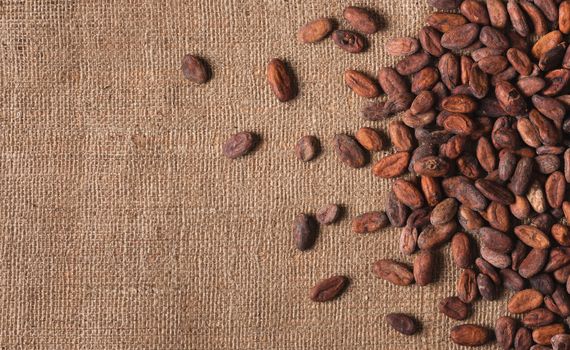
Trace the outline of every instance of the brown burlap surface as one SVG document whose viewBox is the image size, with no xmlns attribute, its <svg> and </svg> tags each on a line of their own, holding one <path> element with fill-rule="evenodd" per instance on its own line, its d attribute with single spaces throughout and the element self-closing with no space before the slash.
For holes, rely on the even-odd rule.
<svg viewBox="0 0 570 350">
<path fill-rule="evenodd" d="M 341 164 L 331 150 L 330 139 L 337 132 L 354 133 L 360 126 L 371 125 L 384 130 L 386 123 L 369 123 L 360 118 L 360 108 L 368 102 L 354 95 L 343 85 L 342 72 L 350 67 L 374 74 L 378 68 L 396 61 L 384 54 L 383 44 L 389 36 L 415 35 L 429 10 L 424 0 L 358 2 L 376 9 L 387 22 L 383 31 L 370 37 L 371 49 L 355 56 L 339 50 L 330 40 L 314 45 L 300 45 L 294 38 L 299 26 L 319 16 L 339 17 L 350 1 L 296 0 L 91 1 L 87 0 L 33 1 L 5 0 L 0 3 L 1 46 L 0 141 L 1 284 L 0 349 L 448 349 L 448 329 L 456 323 L 437 313 L 437 299 L 453 294 L 457 269 L 451 266 L 447 248 L 439 259 L 445 267 L 435 284 L 424 288 L 392 286 L 371 276 L 371 264 L 381 256 L 412 261 L 398 252 L 399 230 L 388 229 L 376 234 L 356 235 L 350 231 L 350 217 L 363 212 L 382 208 L 390 181 L 372 177 L 370 167 L 356 171 Z M 300 254 L 292 245 L 291 222 L 297 212 L 312 212 L 327 202 L 341 203 L 348 209 L 343 222 L 322 229 L 314 250 Z M 272 56 L 287 59 L 298 75 L 301 93 L 295 101 L 282 105 L 271 94 L 265 82 L 265 65 Z M 347 274 L 353 281 L 346 294 L 332 303 L 318 304 L 309 301 L 307 291 L 317 280 L 335 274 Z M 259 133 L 264 140 L 254 154 L 233 162 L 221 156 L 221 144 L 227 136 L 242 129 Z M 186 53 L 202 54 L 211 64 L 214 74 L 212 82 L 199 87 L 182 79 L 179 60 Z M 383 323 L 384 314 L 395 311 L 412 313 L 424 323 L 421 335 L 409 337 L 398 335 Z M 322 140 L 324 153 L 309 165 L 296 160 L 292 150 L 297 138 L 312 133 Z M 489 325 L 505 310 L 503 301 L 476 303 L 471 322 Z"/>
</svg>

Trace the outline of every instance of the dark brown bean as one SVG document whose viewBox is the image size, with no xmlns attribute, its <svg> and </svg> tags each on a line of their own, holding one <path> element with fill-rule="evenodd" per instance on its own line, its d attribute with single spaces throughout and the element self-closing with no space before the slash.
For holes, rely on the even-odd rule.
<svg viewBox="0 0 570 350">
<path fill-rule="evenodd" d="M 346 20 L 353 28 L 359 32 L 366 34 L 371 34 L 376 33 L 379 29 L 379 25 L 377 20 L 375 14 L 366 9 L 360 7 L 352 6 L 347 6 L 343 12 L 343 16 Z"/>
<path fill-rule="evenodd" d="M 349 166 L 353 168 L 360 168 L 364 166 L 368 163 L 368 156 L 362 148 L 354 139 L 347 135 L 343 134 L 336 134 L 333 139 L 333 146 L 338 157 L 342 162 Z"/>
<path fill-rule="evenodd" d="M 503 349 L 508 350 L 513 346 L 517 327 L 518 329 L 516 320 L 507 316 L 503 316 L 498 318 L 495 324 L 495 335 L 497 342 Z"/>
<path fill-rule="evenodd" d="M 317 226 L 316 226 L 313 218 L 306 214 L 300 214 L 295 217 L 293 225 L 293 235 L 296 246 L 299 250 L 304 251 L 310 249 L 314 244 L 316 239 L 317 231 Z"/>
<path fill-rule="evenodd" d="M 231 159 L 238 158 L 245 155 L 251 151 L 255 148 L 256 142 L 256 138 L 254 134 L 249 132 L 242 132 L 232 135 L 227 139 L 223 145 L 222 150 L 223 154 L 227 157 Z"/>
<path fill-rule="evenodd" d="M 339 47 L 343 50 L 350 53 L 359 53 L 365 50 L 367 46 L 366 39 L 356 32 L 352 32 L 347 30 L 335 30 L 332 34 L 332 39 L 338 47 Z"/>
<path fill-rule="evenodd" d="M 310 299 L 316 302 L 326 302 L 334 299 L 338 297 L 345 289 L 349 282 L 348 278 L 344 276 L 334 276 L 320 281 L 310 289 Z"/>
<path fill-rule="evenodd" d="M 438 305 L 438 308 L 441 313 L 453 319 L 458 320 L 465 320 L 469 315 L 469 305 L 463 302 L 457 297 L 448 297 L 441 300 Z"/>
<path fill-rule="evenodd" d="M 295 146 L 295 152 L 298 159 L 302 161 L 307 162 L 313 160 L 318 154 L 320 149 L 320 145 L 319 141 L 316 137 L 311 135 L 307 135 L 298 140 Z"/>
<path fill-rule="evenodd" d="M 385 316 L 386 322 L 396 331 L 405 335 L 411 335 L 415 334 L 418 330 L 418 325 L 416 321 L 411 317 L 407 315 L 400 313 L 392 313 Z"/>
<path fill-rule="evenodd" d="M 378 278 L 383 279 L 393 284 L 403 286 L 410 285 L 414 280 L 413 274 L 407 266 L 401 263 L 397 262 L 393 260 L 385 259 L 381 259 L 376 262 L 373 267 L 373 272 Z"/>
</svg>

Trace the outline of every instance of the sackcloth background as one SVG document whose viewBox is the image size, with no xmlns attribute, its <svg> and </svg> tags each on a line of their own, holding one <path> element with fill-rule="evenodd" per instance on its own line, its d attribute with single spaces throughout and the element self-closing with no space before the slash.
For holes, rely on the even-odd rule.
<svg viewBox="0 0 570 350">
<path fill-rule="evenodd" d="M 434 284 L 427 287 L 395 287 L 372 276 L 371 265 L 378 258 L 389 257 L 412 262 L 398 252 L 399 228 L 362 236 L 350 232 L 350 218 L 366 211 L 383 209 L 390 181 L 372 177 L 370 166 L 360 170 L 349 169 L 338 161 L 331 148 L 331 137 L 338 132 L 354 133 L 360 126 L 374 126 L 385 131 L 387 123 L 365 122 L 359 112 L 368 102 L 346 89 L 341 75 L 347 67 L 375 74 L 380 67 L 397 61 L 384 53 L 383 44 L 390 36 L 415 35 L 430 10 L 425 1 L 231 0 L 110 0 L 42 1 L 1 0 L 0 5 L 0 349 L 455 349 L 448 341 L 449 328 L 456 323 L 437 313 L 437 300 L 453 294 L 458 271 L 450 262 L 448 247 L 439 259 L 443 268 Z M 386 23 L 382 31 L 369 37 L 372 46 L 366 53 L 354 55 L 343 52 L 329 40 L 313 45 L 302 45 L 295 40 L 298 27 L 322 15 L 337 18 L 341 27 L 347 27 L 340 15 L 347 5 L 366 5 L 379 13 Z M 301 254 L 292 245 L 291 222 L 298 212 L 314 212 L 325 203 L 338 202 L 347 208 L 343 222 L 322 229 L 314 249 Z M 278 103 L 265 82 L 265 66 L 272 57 L 285 58 L 297 74 L 301 94 L 291 103 Z M 317 280 L 336 274 L 347 274 L 353 282 L 341 299 L 319 305 L 308 300 L 307 291 Z M 221 156 L 221 144 L 230 134 L 244 130 L 256 132 L 264 139 L 255 153 L 234 162 Z M 197 87 L 182 78 L 180 60 L 186 52 L 201 55 L 209 61 L 214 74 L 210 83 Z M 382 318 L 389 312 L 413 313 L 424 325 L 418 336 L 403 337 L 387 327 Z M 295 159 L 293 148 L 297 139 L 309 133 L 321 138 L 324 153 L 308 165 Z M 471 322 L 492 326 L 505 309 L 505 296 L 498 302 L 476 302 Z"/>
</svg>

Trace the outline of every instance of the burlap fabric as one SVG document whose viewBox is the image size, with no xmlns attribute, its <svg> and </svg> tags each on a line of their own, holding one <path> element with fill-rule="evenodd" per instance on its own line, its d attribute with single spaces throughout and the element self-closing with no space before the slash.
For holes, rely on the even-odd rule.
<svg viewBox="0 0 570 350">
<path fill-rule="evenodd" d="M 314 45 L 300 45 L 295 39 L 297 28 L 320 15 L 338 18 L 349 1 L 301 0 L 86 1 L 2 1 L 0 8 L 1 42 L 0 144 L 1 284 L 0 349 L 449 349 L 448 330 L 455 323 L 438 314 L 436 304 L 441 297 L 452 295 L 458 270 L 451 266 L 448 249 L 442 252 L 438 282 L 428 287 L 395 287 L 373 277 L 369 269 L 376 258 L 389 257 L 412 261 L 398 252 L 399 230 L 385 230 L 377 234 L 357 235 L 350 231 L 350 216 L 382 208 L 390 181 L 373 178 L 370 169 L 352 170 L 338 162 L 329 144 L 333 134 L 341 132 L 353 133 L 365 124 L 385 130 L 386 123 L 369 123 L 360 118 L 360 108 L 368 102 L 354 95 L 343 85 L 342 72 L 349 67 L 375 74 L 378 68 L 396 61 L 384 54 L 383 44 L 389 36 L 415 35 L 429 10 L 424 1 L 359 1 L 379 12 L 386 22 L 383 31 L 370 37 L 371 47 L 365 54 L 351 55 L 340 50 L 330 40 Z M 314 250 L 300 254 L 292 245 L 291 222 L 297 212 L 313 212 L 327 202 L 341 203 L 348 209 L 343 222 L 322 229 Z M 295 101 L 283 105 L 273 97 L 265 81 L 265 65 L 272 56 L 287 59 L 298 75 L 301 93 Z M 353 281 L 346 294 L 332 303 L 318 304 L 309 301 L 307 291 L 317 280 L 335 274 L 347 274 Z M 264 140 L 254 154 L 233 162 L 221 156 L 221 144 L 228 135 L 243 130 L 258 132 Z M 180 59 L 186 53 L 202 54 L 211 64 L 214 74 L 212 82 L 198 87 L 181 78 Z M 404 337 L 387 328 L 382 319 L 387 312 L 413 313 L 424 325 L 420 336 Z M 297 138 L 312 133 L 322 140 L 324 151 L 316 161 L 306 164 L 296 160 L 292 149 Z M 471 322 L 489 325 L 505 310 L 503 301 L 476 303 Z"/>
</svg>

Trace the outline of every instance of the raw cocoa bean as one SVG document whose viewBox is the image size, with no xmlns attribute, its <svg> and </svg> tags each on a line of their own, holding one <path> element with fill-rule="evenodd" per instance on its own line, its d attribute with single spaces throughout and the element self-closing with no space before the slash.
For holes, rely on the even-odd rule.
<svg viewBox="0 0 570 350">
<path fill-rule="evenodd" d="M 519 49 L 515 48 L 510 48 L 507 52 L 507 58 L 511 65 L 516 69 L 519 74 L 523 76 L 529 76 L 532 72 L 532 62 L 528 56 L 525 52 Z"/>
<path fill-rule="evenodd" d="M 437 69 L 433 67 L 426 67 L 416 73 L 412 76 L 412 83 L 411 90 L 414 94 L 418 94 L 423 91 L 432 89 L 434 85 L 438 82 L 439 78 L 439 73 Z"/>
<path fill-rule="evenodd" d="M 473 256 L 471 240 L 467 234 L 460 232 L 453 236 L 451 243 L 451 249 L 453 260 L 458 267 L 462 268 L 466 268 L 470 266 L 473 261 Z"/>
<path fill-rule="evenodd" d="M 408 165 L 410 158 L 410 154 L 407 152 L 397 152 L 397 153 L 381 158 L 374 166 L 372 170 L 373 174 L 379 177 L 386 178 L 391 178 L 396 177 L 402 175 L 405 171 Z"/>
<path fill-rule="evenodd" d="M 456 200 L 452 198 L 447 198 L 441 202 L 436 205 L 431 213 L 430 220 L 433 225 L 437 225 L 446 223 L 452 220 L 455 216 L 457 212 L 458 205 Z"/>
<path fill-rule="evenodd" d="M 526 37 L 530 34 L 530 30 L 525 15 L 523 11 L 517 2 L 513 0 L 508 0 L 507 5 L 507 11 L 509 15 L 512 25 L 515 31 L 521 36 Z"/>
<path fill-rule="evenodd" d="M 416 321 L 411 317 L 407 315 L 400 313 L 392 313 L 385 316 L 386 322 L 396 331 L 405 335 L 411 335 L 415 334 L 418 330 L 418 326 Z"/>
<path fill-rule="evenodd" d="M 451 329 L 450 336 L 451 340 L 456 344 L 464 346 L 480 346 L 486 344 L 489 340 L 490 336 L 488 330 L 481 326 L 470 324 L 464 324 L 455 326 Z"/>
<path fill-rule="evenodd" d="M 509 185 L 509 189 L 516 195 L 525 195 L 532 178 L 533 168 L 534 161 L 530 158 L 525 158 L 521 158 L 518 162 L 513 175 L 511 178 L 511 181 Z"/>
<path fill-rule="evenodd" d="M 462 113 L 466 114 L 474 112 L 477 108 L 477 102 L 469 96 L 465 95 L 453 95 L 455 96 L 450 96 L 446 98 L 442 101 L 442 108 L 447 111 L 453 113 Z"/>
<path fill-rule="evenodd" d="M 528 252 L 528 248 L 525 244 L 520 241 L 516 241 L 515 246 L 515 247 L 511 253 L 512 263 L 511 267 L 515 270 L 519 269 L 520 265 L 526 256 Z"/>
<path fill-rule="evenodd" d="M 535 227 L 528 225 L 520 225 L 514 228 L 514 232 L 520 240 L 527 245 L 533 248 L 540 249 L 545 249 L 549 247 L 550 243 L 548 238 L 542 231 Z"/>
<path fill-rule="evenodd" d="M 553 336 L 550 340 L 552 347 L 553 350 L 563 350 L 570 349 L 570 335 L 566 334 L 558 334 Z"/>
<path fill-rule="evenodd" d="M 517 81 L 516 85 L 519 90 L 525 97 L 529 97 L 541 91 L 546 85 L 545 80 L 539 77 L 522 77 Z"/>
<path fill-rule="evenodd" d="M 543 56 L 543 54 L 556 46 L 561 43 L 563 39 L 562 34 L 559 30 L 554 30 L 538 39 L 536 43 L 532 46 L 531 52 L 534 58 L 538 60 Z"/>
<path fill-rule="evenodd" d="M 470 22 L 479 24 L 486 25 L 490 24 L 489 15 L 486 8 L 485 4 L 479 1 L 475 0 L 466 0 L 461 3 L 460 7 L 460 11 Z"/>
<path fill-rule="evenodd" d="M 525 280 L 515 271 L 511 269 L 507 268 L 501 270 L 500 273 L 502 281 L 502 285 L 506 288 L 512 291 L 519 291 L 525 289 Z"/>
<path fill-rule="evenodd" d="M 548 250 L 544 249 L 532 249 L 525 257 L 521 262 L 518 271 L 521 276 L 525 278 L 530 278 L 541 272 L 546 264 L 548 257 Z"/>
<path fill-rule="evenodd" d="M 443 180 L 442 183 L 445 193 L 449 196 L 456 199 L 469 208 L 475 210 L 484 210 L 489 202 L 487 200 L 469 180 L 463 177 L 451 177 Z"/>
<path fill-rule="evenodd" d="M 448 297 L 441 300 L 438 305 L 438 308 L 441 313 L 453 319 L 458 320 L 465 320 L 469 315 L 469 305 L 463 302 L 457 297 Z"/>
<path fill-rule="evenodd" d="M 293 225 L 293 235 L 296 246 L 299 250 L 304 251 L 310 249 L 314 244 L 316 239 L 317 231 L 317 227 L 312 217 L 306 214 L 300 214 L 295 217 Z"/>
<path fill-rule="evenodd" d="M 504 110 L 508 114 L 512 116 L 516 116 L 522 114 L 527 111 L 527 105 L 524 98 L 516 88 L 511 84 L 505 81 L 500 81 L 495 87 L 495 92 L 497 99 Z"/>
<path fill-rule="evenodd" d="M 369 151 L 374 152 L 378 152 L 384 148 L 384 142 L 382 138 L 378 132 L 374 129 L 366 127 L 361 127 L 354 136 L 360 145 Z"/>
<path fill-rule="evenodd" d="M 402 227 L 406 224 L 406 220 L 409 214 L 409 209 L 402 203 L 397 199 L 393 191 L 391 191 L 388 196 L 385 208 L 386 208 L 386 213 L 392 226 L 397 227 Z"/>
<path fill-rule="evenodd" d="M 282 60 L 275 58 L 268 63 L 266 75 L 268 83 L 272 91 L 279 101 L 284 102 L 290 101 L 296 96 L 297 92 L 296 86 L 294 84 L 294 78 L 292 72 Z"/>
<path fill-rule="evenodd" d="M 555 314 L 549 310 L 545 308 L 538 308 L 529 312 L 523 317 L 522 322 L 525 326 L 532 329 L 548 325 L 554 323 L 555 319 Z"/>
<path fill-rule="evenodd" d="M 548 203 L 552 208 L 560 208 L 564 199 L 565 194 L 566 190 L 566 182 L 564 176 L 561 171 L 556 171 L 549 176 L 546 181 L 545 186 L 545 192 Z"/>
<path fill-rule="evenodd" d="M 454 28 L 447 32 L 442 35 L 441 40 L 441 46 L 448 49 L 453 50 L 459 50 L 467 48 L 469 45 L 473 44 L 478 37 L 479 33 L 479 26 L 474 23 L 468 23 Z"/>
<path fill-rule="evenodd" d="M 550 97 L 558 95 L 564 92 L 570 81 L 570 71 L 567 69 L 556 69 L 549 72 L 545 75 L 546 82 L 545 83 L 549 86 L 543 90 L 543 94 Z M 561 108 L 561 107 L 557 105 L 557 108 Z M 566 107 L 563 103 L 562 106 Z M 559 44 L 555 49 L 559 47 Z"/>
<path fill-rule="evenodd" d="M 507 232 L 510 228 L 510 223 L 511 221 L 510 216 L 510 212 L 507 206 L 494 201 L 489 204 L 486 211 L 481 213 L 484 217 L 491 227 L 500 231 Z"/>
<path fill-rule="evenodd" d="M 332 39 L 337 46 L 343 50 L 349 53 L 358 53 L 362 52 L 366 49 L 367 45 L 367 40 L 358 33 L 346 30 L 335 30 L 332 34 Z"/>
<path fill-rule="evenodd" d="M 449 241 L 453 235 L 457 230 L 457 226 L 455 222 L 451 221 L 451 222 L 444 224 L 435 226 L 431 225 L 426 226 L 419 235 L 418 240 L 418 247 L 424 250 L 428 250 L 436 248 Z"/>
<path fill-rule="evenodd" d="M 334 204 L 329 204 L 322 207 L 318 210 L 316 214 L 316 218 L 319 223 L 323 225 L 330 225 L 336 222 L 339 218 L 341 214 L 341 209 L 338 205 Z"/>
<path fill-rule="evenodd" d="M 373 272 L 378 278 L 383 279 L 393 284 L 403 286 L 410 285 L 414 280 L 413 274 L 409 268 L 405 265 L 396 261 L 387 259 L 381 259 L 376 262 L 373 267 Z"/>
<path fill-rule="evenodd" d="M 425 176 L 421 176 L 420 182 L 421 188 L 425 198 L 428 205 L 433 207 L 437 205 L 441 200 L 442 196 L 443 196 L 441 187 L 436 179 L 431 177 Z"/>
<path fill-rule="evenodd" d="M 338 297 L 345 289 L 349 282 L 348 278 L 344 276 L 334 276 L 320 281 L 314 286 L 310 290 L 310 299 L 316 302 L 326 302 L 334 299 Z"/>
<path fill-rule="evenodd" d="M 492 228 L 488 227 L 484 227 L 480 229 L 481 238 L 480 238 L 483 245 L 496 252 L 504 254 L 509 253 L 513 249 L 514 245 L 512 239 L 506 234 Z"/>
<path fill-rule="evenodd" d="M 570 2 L 568 1 L 562 1 L 559 8 L 559 20 L 558 22 L 560 31 L 565 34 L 569 34 L 570 32 Z"/>
<path fill-rule="evenodd" d="M 423 206 L 425 202 L 422 193 L 418 190 L 416 186 L 410 182 L 406 180 L 401 179 L 397 179 L 393 184 L 392 188 L 398 200 L 407 206 L 413 209 L 419 208 Z"/>
<path fill-rule="evenodd" d="M 542 304 L 543 300 L 543 295 L 539 292 L 533 289 L 526 289 L 515 293 L 509 300 L 507 308 L 510 313 L 519 314 L 527 312 L 533 310 L 537 308 Z"/>
<path fill-rule="evenodd" d="M 500 29 L 504 29 L 508 22 L 508 15 L 506 7 L 502 0 L 488 0 L 486 3 L 487 8 L 490 19 L 490 22 L 493 27 Z"/>
<path fill-rule="evenodd" d="M 488 48 L 495 49 L 499 50 L 503 52 L 509 49 L 509 40 L 506 35 L 499 30 L 493 27 L 489 26 L 484 26 L 481 30 L 479 36 L 480 41 Z"/>
<path fill-rule="evenodd" d="M 303 43 L 315 43 L 322 40 L 328 36 L 332 32 L 333 28 L 333 23 L 331 19 L 327 18 L 319 18 L 308 23 L 299 29 L 297 36 L 298 40 Z"/>
<path fill-rule="evenodd" d="M 476 273 L 471 269 L 463 269 L 457 281 L 456 288 L 458 298 L 465 303 L 469 304 L 476 300 L 478 295 L 478 291 L 476 281 Z"/>
<path fill-rule="evenodd" d="M 410 255 L 414 253 L 417 249 L 418 229 L 411 226 L 407 226 L 403 228 L 401 233 L 400 240 L 399 245 L 400 243 L 400 251 L 406 255 Z"/>
<path fill-rule="evenodd" d="M 368 157 L 366 153 L 362 148 L 354 139 L 347 135 L 343 134 L 336 134 L 333 139 L 333 146 L 338 158 L 344 163 L 349 166 L 353 168 L 360 168 L 364 166 L 368 163 Z"/>
<path fill-rule="evenodd" d="M 467 19 L 463 16 L 459 14 L 440 12 L 434 12 L 426 18 L 426 24 L 434 28 L 443 33 L 450 31 L 452 29 L 467 23 Z"/>
<path fill-rule="evenodd" d="M 532 24 L 535 33 L 540 36 L 545 35 L 548 31 L 548 23 L 541 10 L 532 3 L 526 0 L 520 0 L 519 4 L 526 13 Z"/>
<path fill-rule="evenodd" d="M 375 232 L 388 226 L 389 222 L 387 215 L 383 212 L 377 211 L 362 214 L 356 217 L 352 221 L 352 231 L 356 233 L 370 233 Z"/>
<path fill-rule="evenodd" d="M 392 121 L 388 126 L 388 130 L 389 136 L 395 149 L 400 152 L 407 151 L 411 151 L 414 147 L 414 142 L 412 134 L 409 128 L 403 123 L 399 121 Z"/>
<path fill-rule="evenodd" d="M 556 270 L 569 264 L 570 264 L 570 252 L 567 248 L 557 247 L 550 250 L 548 261 L 544 269 L 545 272 L 551 272 Z"/>
<path fill-rule="evenodd" d="M 395 96 L 401 94 L 405 94 L 409 92 L 409 90 L 406 82 L 400 74 L 395 70 L 391 68 L 381 68 L 378 73 L 378 80 L 383 90 L 389 96 Z"/>
<path fill-rule="evenodd" d="M 560 160 L 556 155 L 540 155 L 535 158 L 536 167 L 539 172 L 546 175 L 551 174 L 559 169 L 561 165 Z"/>
<path fill-rule="evenodd" d="M 511 178 L 515 170 L 517 163 L 517 158 L 512 152 L 506 151 L 500 153 L 498 169 L 499 171 L 499 176 L 502 181 L 506 181 Z"/>
<path fill-rule="evenodd" d="M 515 198 L 511 191 L 496 182 L 484 179 L 478 179 L 475 183 L 475 187 L 487 198 L 492 201 L 495 201 L 505 205 L 509 205 L 515 202 Z"/>
<path fill-rule="evenodd" d="M 438 64 L 438 68 L 440 72 L 442 81 L 446 86 L 450 90 L 455 88 L 459 84 L 460 78 L 460 70 L 459 59 L 455 54 L 451 53 L 445 53 L 440 59 Z"/>
<path fill-rule="evenodd" d="M 489 89 L 489 82 L 488 75 L 480 68 L 478 64 L 474 64 L 471 66 L 471 70 L 469 74 L 469 87 L 471 94 L 475 97 L 480 99 L 485 97 L 488 93 Z"/>
<path fill-rule="evenodd" d="M 548 20 L 552 22 L 556 22 L 558 19 L 558 9 L 556 5 L 555 0 L 534 0 L 534 4 L 539 8 Z"/>
<path fill-rule="evenodd" d="M 419 33 L 419 39 L 422 47 L 424 51 L 435 57 L 439 57 L 443 55 L 447 51 L 443 47 L 441 43 L 441 35 L 435 28 L 428 26 L 424 26 Z M 451 30 L 457 29 L 457 27 Z"/>
<path fill-rule="evenodd" d="M 510 255 L 499 253 L 492 250 L 485 246 L 481 246 L 480 251 L 481 257 L 495 267 L 499 269 L 507 268 L 507 267 L 511 266 L 512 262 Z"/>
<path fill-rule="evenodd" d="M 210 74 L 208 65 L 203 59 L 193 55 L 188 54 L 183 57 L 181 67 L 184 77 L 188 80 L 197 84 L 203 84 L 207 82 L 210 78 Z"/>
<path fill-rule="evenodd" d="M 460 62 L 461 80 L 462 84 L 469 84 L 470 78 L 470 74 L 472 67 L 474 63 L 472 58 L 468 56 L 461 56 L 460 58 Z"/>
<path fill-rule="evenodd" d="M 379 24 L 376 18 L 375 14 L 368 10 L 360 7 L 352 6 L 347 6 L 343 12 L 343 16 L 348 23 L 357 31 L 366 34 L 372 34 L 376 33 L 380 29 Z"/>
<path fill-rule="evenodd" d="M 554 293 L 556 285 L 554 280 L 549 274 L 545 273 L 541 273 L 530 278 L 529 280 L 531 287 L 539 292 L 544 295 L 550 295 Z"/>
<path fill-rule="evenodd" d="M 543 345 L 551 345 L 551 338 L 556 335 L 564 333 L 565 327 L 561 324 L 555 323 L 557 324 L 553 324 L 537 328 L 532 333 L 532 337 L 534 341 L 538 344 Z"/>
<path fill-rule="evenodd" d="M 420 44 L 418 40 L 414 38 L 408 37 L 400 37 L 398 38 L 393 38 L 389 39 L 385 45 L 385 49 L 388 54 L 394 56 L 405 56 L 413 54 L 417 52 L 420 48 Z"/>
<path fill-rule="evenodd" d="M 531 349 L 531 347 L 533 343 L 532 335 L 530 330 L 524 327 L 522 327 L 517 330 L 516 336 L 515 334 L 514 348 L 518 350 L 529 349 Z"/>
<path fill-rule="evenodd" d="M 502 281 L 500 275 L 493 266 L 488 262 L 482 258 L 478 258 L 475 260 L 475 264 L 481 273 L 486 275 L 492 280 L 495 285 L 500 286 Z"/>
<path fill-rule="evenodd" d="M 295 152 L 298 159 L 302 161 L 307 162 L 313 160 L 318 154 L 320 149 L 320 145 L 319 141 L 316 137 L 311 135 L 307 135 L 298 140 L 295 146 Z"/>
<path fill-rule="evenodd" d="M 378 97 L 380 95 L 380 91 L 378 87 L 374 81 L 363 73 L 350 69 L 345 71 L 344 75 L 344 79 L 345 83 L 353 92 L 362 97 L 368 98 L 370 99 Z"/>
<path fill-rule="evenodd" d="M 458 7 L 461 2 L 461 0 L 428 0 L 428 4 L 439 9 L 444 10 L 452 10 L 458 8 Z"/>
<path fill-rule="evenodd" d="M 446 131 L 459 135 L 469 135 L 473 133 L 475 129 L 475 125 L 469 116 L 465 114 L 457 113 L 450 113 L 443 119 L 442 126 Z"/>
<path fill-rule="evenodd" d="M 424 286 L 432 282 L 433 282 L 435 265 L 435 257 L 434 253 L 428 250 L 421 250 L 416 256 L 414 261 L 413 270 L 414 278 L 417 284 L 421 286 Z"/>
<path fill-rule="evenodd" d="M 241 132 L 236 134 L 231 135 L 225 142 L 222 147 L 222 151 L 225 156 L 231 159 L 235 159 L 245 155 L 250 152 L 255 148 L 256 142 L 256 137 L 253 133 L 247 132 Z"/>
<path fill-rule="evenodd" d="M 555 241 L 559 244 L 563 246 L 570 246 L 570 227 L 567 226 L 562 224 L 557 223 L 552 226 L 551 230 L 551 234 Z"/>
<path fill-rule="evenodd" d="M 396 64 L 396 71 L 400 74 L 405 76 L 413 74 L 419 71 L 424 68 L 429 64 L 431 60 L 431 56 L 427 53 L 422 51 L 418 53 L 408 56 L 404 58 Z"/>
<path fill-rule="evenodd" d="M 498 318 L 495 324 L 495 335 L 497 342 L 503 349 L 508 350 L 513 346 L 517 327 L 518 329 L 516 320 L 507 316 L 503 316 Z"/>
<path fill-rule="evenodd" d="M 478 289 L 480 294 L 484 300 L 496 300 L 498 296 L 498 292 L 497 288 L 487 275 L 479 274 L 477 278 Z"/>
</svg>

